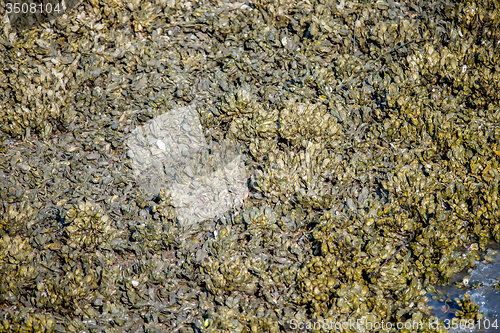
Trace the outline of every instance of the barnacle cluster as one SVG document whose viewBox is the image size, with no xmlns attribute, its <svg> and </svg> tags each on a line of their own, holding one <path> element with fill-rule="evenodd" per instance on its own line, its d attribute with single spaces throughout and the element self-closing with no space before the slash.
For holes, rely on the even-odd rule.
<svg viewBox="0 0 500 333">
<path fill-rule="evenodd" d="M 259 0 L 242 2 L 158 0 L 148 1 L 82 0 L 65 14 L 27 26 L 18 25 L 0 4 L 0 245 L 0 331 L 91 332 L 167 331 L 190 332 L 275 332 L 291 330 L 290 321 L 345 321 L 400 322 L 434 320 L 426 291 L 451 280 L 455 274 L 476 264 L 492 241 L 500 242 L 500 96 L 500 1 L 380 1 L 317 0 L 303 1 Z M 189 110 L 202 125 L 204 150 L 188 156 L 195 162 L 211 161 L 210 172 L 218 170 L 237 202 L 211 215 L 215 202 L 209 203 L 195 221 L 177 207 L 195 174 L 189 164 L 149 160 L 130 153 L 127 143 L 150 144 L 138 134 L 155 131 L 156 151 L 170 152 L 165 143 L 171 127 L 152 126 L 169 115 L 187 116 Z M 154 182 L 155 192 L 149 193 L 137 171 L 139 167 L 170 173 L 169 183 Z M 478 306 L 465 295 L 455 316 L 477 320 L 482 318 Z M 229 153 L 225 147 L 240 147 Z"/>
</svg>

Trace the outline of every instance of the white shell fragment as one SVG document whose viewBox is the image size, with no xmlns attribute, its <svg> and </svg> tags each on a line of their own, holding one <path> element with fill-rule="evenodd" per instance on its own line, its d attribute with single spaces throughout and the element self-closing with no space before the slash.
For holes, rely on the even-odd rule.
<svg viewBox="0 0 500 333">
<path fill-rule="evenodd" d="M 164 151 L 166 151 L 166 147 L 163 141 L 162 140 L 158 140 L 156 143 L 156 146 L 160 149 Z"/>
</svg>

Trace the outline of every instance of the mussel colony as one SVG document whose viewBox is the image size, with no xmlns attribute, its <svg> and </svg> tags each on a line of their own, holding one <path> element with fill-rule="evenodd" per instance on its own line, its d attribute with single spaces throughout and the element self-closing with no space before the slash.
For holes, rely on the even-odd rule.
<svg viewBox="0 0 500 333">
<path fill-rule="evenodd" d="M 500 1 L 376 1 L 337 0 L 223 2 L 219 0 L 183 1 L 173 0 L 83 0 L 71 11 L 50 21 L 20 29 L 10 20 L 1 1 L 0 76 L 0 332 L 269 332 L 292 331 L 288 321 L 357 320 L 404 322 L 432 318 L 425 289 L 446 282 L 454 274 L 474 264 L 491 240 L 500 242 L 499 164 L 500 160 Z M 171 110 L 195 105 L 208 143 L 227 141 L 239 144 L 248 176 L 248 199 L 215 219 L 202 221 L 192 230 L 181 229 L 171 197 L 163 190 L 153 196 L 142 189 L 133 173 L 125 141 L 135 128 Z M 481 316 L 476 305 L 465 297 L 457 317 L 478 320 Z"/>
</svg>

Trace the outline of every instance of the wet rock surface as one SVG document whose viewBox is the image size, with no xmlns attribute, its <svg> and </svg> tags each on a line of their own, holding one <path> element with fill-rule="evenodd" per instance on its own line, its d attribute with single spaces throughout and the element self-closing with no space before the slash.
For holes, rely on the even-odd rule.
<svg viewBox="0 0 500 333">
<path fill-rule="evenodd" d="M 425 288 L 448 282 L 454 274 L 474 265 L 490 240 L 500 241 L 499 204 L 500 38 L 498 1 L 425 2 L 279 1 L 230 2 L 214 1 L 88 1 L 81 1 L 71 12 L 23 30 L 11 23 L 3 7 L 0 11 L 0 97 L 0 331 L 95 332 L 266 332 L 293 331 L 289 320 L 343 322 L 360 319 L 376 322 L 428 321 L 433 318 Z M 237 206 L 197 223 L 182 222 L 168 186 L 149 191 L 136 176 L 127 141 L 138 129 L 168 112 L 193 107 L 200 121 L 207 146 L 238 145 L 246 171 L 248 194 Z M 460 318 L 482 319 L 478 307 L 467 298 L 460 303 Z M 156 147 L 167 152 L 157 138 Z"/>
</svg>

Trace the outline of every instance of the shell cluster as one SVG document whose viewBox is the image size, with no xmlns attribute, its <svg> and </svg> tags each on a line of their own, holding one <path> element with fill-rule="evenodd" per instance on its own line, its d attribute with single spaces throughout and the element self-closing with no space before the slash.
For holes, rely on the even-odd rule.
<svg viewBox="0 0 500 333">
<path fill-rule="evenodd" d="M 500 20 L 500 1 L 350 1 L 346 0 L 270 1 L 89 0 L 69 3 L 66 14 L 32 21 L 10 16 L 0 7 L 0 248 L 0 332 L 292 332 L 290 321 L 336 321 L 409 322 L 434 320 L 428 293 L 480 259 L 491 241 L 500 242 Z M 465 296 L 455 316 L 477 320 L 483 318 L 476 304 Z"/>
<path fill-rule="evenodd" d="M 248 193 L 246 173 L 239 147 L 226 141 L 221 143 L 213 142 L 207 145 L 196 110 L 191 106 L 176 109 L 157 117 L 132 131 L 127 140 L 128 152 L 136 177 L 136 181 L 141 184 L 144 190 L 156 194 L 163 188 L 168 187 L 170 196 L 177 211 L 177 218 L 182 226 L 190 226 L 204 220 L 216 218 L 228 210 L 238 208 L 243 202 Z"/>
</svg>

